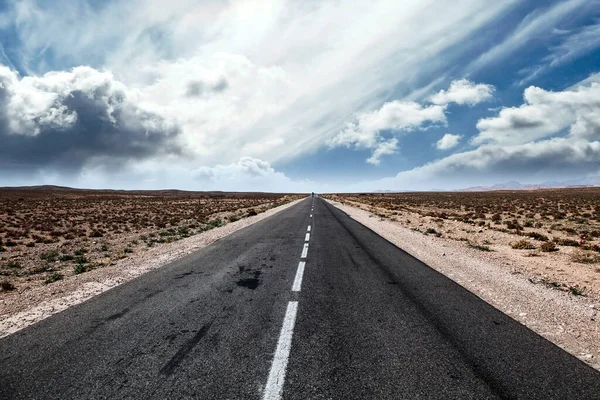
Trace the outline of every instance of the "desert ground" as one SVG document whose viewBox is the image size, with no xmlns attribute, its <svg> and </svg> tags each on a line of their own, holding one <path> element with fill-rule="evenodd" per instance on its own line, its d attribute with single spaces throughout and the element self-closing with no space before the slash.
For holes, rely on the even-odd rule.
<svg viewBox="0 0 600 400">
<path fill-rule="evenodd" d="M 249 216 L 255 215 L 304 196 L 258 193 L 186 192 L 173 190 L 169 191 L 103 191 L 83 190 L 55 187 L 36 187 L 32 188 L 0 188 L 0 298 L 4 292 L 23 293 L 30 289 L 108 266 L 139 253 L 213 229 Z"/>
<path fill-rule="evenodd" d="M 436 192 L 385 194 L 350 194 L 325 196 L 332 200 L 367 210 L 375 217 L 392 221 L 402 226 L 431 237 L 443 238 L 462 243 L 464 247 L 475 249 L 481 252 L 480 258 L 503 257 L 515 272 L 527 273 L 533 282 L 577 296 L 589 296 L 600 300 L 600 187 L 535 190 L 474 192 Z"/>
</svg>

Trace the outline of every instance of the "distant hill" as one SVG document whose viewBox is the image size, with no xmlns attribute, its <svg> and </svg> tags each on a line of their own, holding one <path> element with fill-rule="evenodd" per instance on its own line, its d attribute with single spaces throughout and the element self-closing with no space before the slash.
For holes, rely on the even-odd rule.
<svg viewBox="0 0 600 400">
<path fill-rule="evenodd" d="M 600 177 L 593 177 L 591 178 L 584 178 L 575 180 L 561 181 L 549 181 L 537 184 L 522 184 L 517 181 L 509 181 L 504 183 L 500 183 L 488 186 L 477 186 L 460 189 L 449 190 L 443 189 L 417 190 L 376 190 L 371 193 L 382 193 L 380 194 L 391 193 L 418 192 L 467 192 L 490 191 L 515 190 L 537 190 L 557 188 L 570 188 L 591 187 L 600 186 Z"/>
<path fill-rule="evenodd" d="M 234 192 L 212 191 L 188 191 L 176 189 L 148 190 L 131 190 L 109 189 L 86 189 L 49 185 L 42 185 L 38 186 L 0 187 L 0 197 L 11 196 L 13 197 L 22 194 L 40 196 L 85 195 L 108 196 L 112 195 L 123 196 L 147 196 L 170 197 L 230 197 L 254 195 L 276 195 L 276 193 L 256 192 Z"/>
<path fill-rule="evenodd" d="M 596 178 L 592 179 L 586 179 L 565 181 L 561 182 L 557 181 L 550 181 L 539 184 L 522 184 L 516 181 L 511 181 L 499 184 L 495 184 L 490 186 L 478 186 L 457 190 L 460 191 L 487 191 L 510 190 L 534 190 L 556 188 L 583 187 L 591 187 L 600 185 L 600 178 Z"/>
</svg>

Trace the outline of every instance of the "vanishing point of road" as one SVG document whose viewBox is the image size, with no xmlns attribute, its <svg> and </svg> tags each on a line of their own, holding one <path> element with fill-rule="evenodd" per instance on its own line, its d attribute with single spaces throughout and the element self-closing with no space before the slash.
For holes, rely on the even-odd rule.
<svg viewBox="0 0 600 400">
<path fill-rule="evenodd" d="M 162 268 L 153 271 L 0 340 L 0 399 L 488 399 L 600 399 L 600 376 L 598 372 L 488 304 L 449 279 L 414 258 L 321 199 L 308 198 L 287 209 L 239 231 Z"/>
</svg>

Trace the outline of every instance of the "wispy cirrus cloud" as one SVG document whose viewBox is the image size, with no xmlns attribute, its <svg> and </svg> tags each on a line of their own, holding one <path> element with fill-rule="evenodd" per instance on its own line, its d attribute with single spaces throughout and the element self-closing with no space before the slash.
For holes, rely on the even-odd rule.
<svg viewBox="0 0 600 400">
<path fill-rule="evenodd" d="M 586 10 L 591 10 L 599 4 L 597 0 L 568 0 L 549 4 L 545 9 L 536 9 L 533 11 L 522 20 L 518 27 L 500 42 L 496 44 L 487 51 L 480 55 L 467 66 L 466 70 L 470 72 L 480 70 L 490 65 L 505 59 L 511 54 L 531 44 L 532 42 L 553 32 L 560 23 L 576 15 L 580 15 L 586 12 Z"/>
<path fill-rule="evenodd" d="M 560 39 L 559 44 L 550 47 L 550 54 L 544 57 L 539 64 L 528 68 L 523 72 L 527 75 L 519 81 L 519 85 L 524 85 L 551 70 L 592 52 L 600 47 L 600 23 L 596 23 L 577 28 L 573 31 L 562 31 L 554 32 Z"/>
</svg>

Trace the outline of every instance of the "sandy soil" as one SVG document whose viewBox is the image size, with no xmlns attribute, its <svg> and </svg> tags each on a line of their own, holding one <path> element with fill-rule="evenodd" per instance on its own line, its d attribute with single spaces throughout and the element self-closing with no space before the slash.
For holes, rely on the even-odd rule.
<svg viewBox="0 0 600 400">
<path fill-rule="evenodd" d="M 600 371 L 600 318 L 599 273 L 590 266 L 570 263 L 564 253 L 545 253 L 537 257 L 526 257 L 530 252 L 512 249 L 509 244 L 515 236 L 493 230 L 485 231 L 457 221 L 445 221 L 441 227 L 432 218 L 413 213 L 404 213 L 397 221 L 374 215 L 372 208 L 361 204 L 344 204 L 334 201 L 330 202 L 356 220 L 404 250 L 455 281 L 487 302 Z M 475 240 L 479 243 L 492 243 L 488 246 L 495 251 L 483 251 L 471 246 Z M 585 296 L 573 294 L 569 287 L 579 287 L 586 283 Z M 444 233 L 442 237 L 424 233 L 430 227 Z"/>
<path fill-rule="evenodd" d="M 266 211 L 255 216 L 248 217 L 181 240 L 153 248 L 147 248 L 126 258 L 117 261 L 109 266 L 97 269 L 81 274 L 72 276 L 49 285 L 28 287 L 24 290 L 5 293 L 0 297 L 0 338 L 8 335 L 35 323 L 76 304 L 83 302 L 92 297 L 139 276 L 148 271 L 158 268 L 201 248 L 238 230 L 264 219 L 297 203 L 300 199 Z"/>
</svg>

